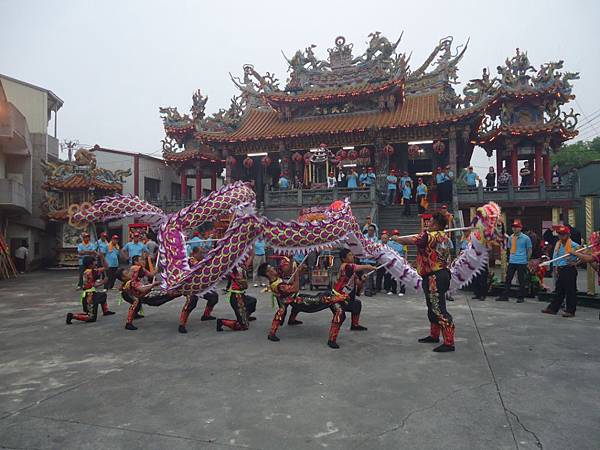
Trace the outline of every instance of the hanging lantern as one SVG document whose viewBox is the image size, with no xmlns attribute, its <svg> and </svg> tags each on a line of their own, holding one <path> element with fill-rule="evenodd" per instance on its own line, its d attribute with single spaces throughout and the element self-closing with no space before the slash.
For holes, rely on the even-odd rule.
<svg viewBox="0 0 600 450">
<path fill-rule="evenodd" d="M 281 159 L 281 164 L 284 165 L 290 164 L 289 163 L 289 157 L 285 156 Z"/>
<path fill-rule="evenodd" d="M 292 156 L 293 161 L 297 164 L 301 163 L 303 161 L 303 157 L 301 153 L 297 152 L 295 152 Z"/>
<path fill-rule="evenodd" d="M 366 147 L 364 147 L 360 149 L 359 153 L 361 158 L 370 158 L 370 149 Z"/>
<path fill-rule="evenodd" d="M 415 159 L 419 154 L 420 148 L 418 145 L 414 144 L 408 147 L 408 155 L 411 159 Z"/>
<path fill-rule="evenodd" d="M 228 156 L 226 159 L 226 164 L 230 166 L 231 167 L 235 166 L 237 163 L 237 159 L 233 156 Z"/>
<path fill-rule="evenodd" d="M 394 148 L 392 145 L 388 144 L 383 147 L 383 153 L 387 156 L 389 157 L 390 156 L 394 153 Z"/>
<path fill-rule="evenodd" d="M 442 155 L 444 153 L 445 149 L 445 144 L 439 140 L 437 140 L 433 145 L 433 149 L 438 155 Z"/>
<path fill-rule="evenodd" d="M 243 162 L 243 164 L 246 169 L 250 169 L 253 165 L 254 164 L 254 160 L 252 158 L 248 157 L 246 157 Z"/>
<path fill-rule="evenodd" d="M 353 149 L 348 152 L 348 159 L 352 161 L 355 161 L 358 157 L 359 155 L 357 150 Z"/>
<path fill-rule="evenodd" d="M 267 155 L 262 158 L 261 161 L 262 166 L 266 168 L 266 167 L 270 166 L 271 162 L 272 162 L 270 157 Z"/>
<path fill-rule="evenodd" d="M 341 149 L 337 151 L 335 155 L 336 157 L 336 159 L 341 160 L 339 161 L 346 159 L 347 155 L 347 152 L 343 149 Z"/>
</svg>

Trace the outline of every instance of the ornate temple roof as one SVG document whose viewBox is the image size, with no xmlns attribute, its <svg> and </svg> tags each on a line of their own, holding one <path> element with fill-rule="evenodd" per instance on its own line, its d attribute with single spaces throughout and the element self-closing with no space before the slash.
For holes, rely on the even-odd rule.
<svg viewBox="0 0 600 450">
<path fill-rule="evenodd" d="M 123 186 L 123 179 L 131 174 L 131 169 L 112 171 L 96 167 L 96 156 L 91 152 L 84 149 L 79 149 L 74 156 L 75 161 L 64 161 L 52 162 L 42 160 L 42 171 L 46 176 L 46 180 L 42 186 L 43 190 L 63 190 L 68 191 L 94 189 L 109 191 L 121 191 Z"/>
<path fill-rule="evenodd" d="M 328 115 L 302 118 L 289 121 L 279 120 L 277 110 L 254 110 L 250 111 L 240 127 L 234 133 L 196 133 L 196 138 L 202 141 L 210 143 L 219 142 L 238 142 L 265 139 L 266 140 L 317 134 L 325 134 L 346 133 L 365 130 L 373 127 L 384 128 L 415 127 L 445 122 L 454 122 L 481 111 L 475 109 L 467 110 L 459 110 L 453 114 L 446 114 L 440 110 L 437 94 L 426 94 L 418 96 L 407 97 L 401 107 L 393 111 L 359 112 L 351 114 Z"/>
<path fill-rule="evenodd" d="M 228 143 L 238 143 L 238 150 L 245 151 L 239 143 L 267 141 L 308 136 L 321 136 L 377 130 L 450 125 L 462 121 L 469 124 L 482 139 L 501 125 L 503 132 L 518 133 L 535 125 L 539 130 L 561 130 L 556 137 L 564 140 L 576 135 L 577 114 L 565 114 L 559 108 L 573 98 L 570 82 L 579 77 L 577 73 L 561 72 L 563 61 L 542 64 L 537 71 L 530 63 L 526 53 L 517 50 L 516 55 L 497 68 L 498 78 L 492 77 L 487 69 L 483 69 L 482 78 L 468 81 L 460 96 L 453 88 L 458 82 L 458 65 L 469 44 L 453 48 L 453 37 L 443 38 L 420 66 L 413 70 L 409 65 L 410 57 L 397 51 L 401 38 L 392 42 L 378 32 L 370 33 L 366 51 L 358 56 L 353 56 L 353 44 L 347 44 L 344 37 L 337 37 L 325 60 L 318 59 L 314 52 L 315 44 L 297 52 L 287 59 L 290 75 L 283 88 L 273 73 L 259 74 L 251 64 L 244 65 L 242 78 L 229 75 L 241 94 L 232 98 L 230 107 L 207 117 L 204 110 L 208 99 L 198 90 L 193 96 L 190 114 L 180 114 L 175 107 L 160 108 L 167 137 L 163 143 L 165 160 L 172 161 L 193 157 L 193 148 L 203 145 L 225 148 Z"/>
</svg>

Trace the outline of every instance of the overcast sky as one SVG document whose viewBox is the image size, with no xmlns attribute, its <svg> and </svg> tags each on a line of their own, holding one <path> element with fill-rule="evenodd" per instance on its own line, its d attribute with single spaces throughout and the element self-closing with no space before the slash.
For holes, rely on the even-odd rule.
<svg viewBox="0 0 600 450">
<path fill-rule="evenodd" d="M 324 60 L 336 36 L 341 35 L 354 44 L 355 54 L 363 53 L 370 31 L 380 31 L 392 41 L 404 30 L 400 51 L 412 54 L 411 65 L 417 68 L 442 38 L 452 34 L 456 46 L 470 38 L 469 48 L 459 67 L 460 82 L 480 76 L 482 67 L 489 67 L 492 71 L 518 48 L 526 50 L 534 67 L 546 61 L 565 59 L 565 70 L 581 72 L 581 79 L 575 82 L 573 108 L 591 118 L 600 107 L 600 3 L 596 1 L 424 1 L 259 1 L 164 1 L 0 0 L 0 73 L 42 86 L 55 92 L 65 103 L 58 116 L 59 139 L 78 139 L 81 143 L 160 155 L 163 132 L 158 106 L 177 106 L 182 113 L 189 110 L 192 92 L 199 88 L 209 97 L 207 113 L 229 105 L 229 99 L 237 92 L 227 74 L 241 75 L 243 63 L 252 63 L 258 72 L 273 71 L 282 82 L 287 78 L 287 67 L 280 50 L 291 56 L 298 49 L 316 43 L 316 55 Z M 600 134 L 599 120 L 582 129 L 582 138 Z M 477 167 L 488 166 L 488 158 L 478 154 L 474 162 Z"/>
</svg>

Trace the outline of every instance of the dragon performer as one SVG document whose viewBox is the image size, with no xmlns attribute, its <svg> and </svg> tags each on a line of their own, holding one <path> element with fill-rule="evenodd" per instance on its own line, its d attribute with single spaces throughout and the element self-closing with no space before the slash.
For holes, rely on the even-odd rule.
<svg viewBox="0 0 600 450">
<path fill-rule="evenodd" d="M 172 214 L 166 214 L 159 208 L 131 195 L 118 195 L 102 198 L 83 210 L 72 209 L 70 219 L 72 225 L 97 222 L 104 222 L 134 215 L 140 220 L 149 224 L 156 233 L 160 244 L 158 262 L 161 289 L 170 297 L 195 295 L 199 297 L 213 291 L 218 283 L 246 260 L 257 237 L 262 236 L 267 244 L 277 253 L 284 254 L 306 253 L 336 246 L 348 247 L 356 257 L 373 259 L 394 278 L 409 290 L 420 290 L 422 278 L 399 254 L 389 247 L 365 240 L 351 210 L 349 200 L 337 201 L 330 205 L 319 219 L 306 222 L 271 220 L 256 214 L 256 196 L 250 185 L 243 182 L 235 182 L 217 190 Z M 188 262 L 185 248 L 186 232 L 226 214 L 232 214 L 230 224 L 223 237 L 198 261 Z M 459 258 L 450 284 L 456 288 L 468 283 L 480 268 L 478 263 L 471 267 L 472 261 Z"/>
<path fill-rule="evenodd" d="M 445 228 L 448 224 L 446 216 L 439 212 L 433 215 L 429 222 L 428 229 L 415 236 L 391 237 L 397 242 L 404 245 L 415 245 L 417 249 L 417 270 L 423 278 L 423 286 L 427 307 L 427 313 L 430 324 L 430 335 L 417 340 L 421 343 L 439 343 L 441 333 L 444 342 L 432 350 L 436 352 L 455 352 L 455 326 L 451 315 L 446 309 L 446 293 L 459 289 L 467 284 L 480 272 L 487 266 L 488 256 L 486 245 L 492 241 L 500 241 L 502 238 L 496 227 L 500 216 L 500 208 L 496 203 L 491 202 L 479 208 L 471 225 L 471 238 L 466 250 L 450 265 L 449 261 L 450 251 L 450 242 Z"/>
<path fill-rule="evenodd" d="M 158 263 L 158 277 L 161 281 L 161 292 L 142 296 L 140 302 L 153 306 L 158 306 L 180 296 L 196 298 L 213 292 L 218 282 L 226 277 L 246 259 L 257 236 L 262 235 L 268 245 L 281 254 L 306 253 L 335 245 L 349 245 L 357 256 L 370 255 L 388 264 L 390 272 L 400 282 L 413 289 L 419 289 L 421 279 L 416 272 L 400 257 L 391 250 L 364 240 L 347 200 L 335 202 L 327 210 L 322 219 L 309 222 L 291 222 L 273 221 L 257 215 L 255 208 L 255 193 L 247 183 L 236 182 L 211 193 L 207 196 L 172 214 L 166 214 L 159 208 L 131 195 L 117 195 L 104 198 L 81 210 L 74 208 L 69 221 L 75 225 L 85 223 L 109 221 L 135 215 L 140 220 L 149 224 L 157 234 L 160 245 Z M 232 214 L 232 220 L 222 239 L 199 260 L 187 259 L 185 245 L 185 232 L 212 221 L 225 214 Z"/>
</svg>

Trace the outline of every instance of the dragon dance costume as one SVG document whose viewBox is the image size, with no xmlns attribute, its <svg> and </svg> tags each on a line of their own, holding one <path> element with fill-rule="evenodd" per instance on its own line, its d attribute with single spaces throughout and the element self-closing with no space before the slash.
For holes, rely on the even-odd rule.
<svg viewBox="0 0 600 450">
<path fill-rule="evenodd" d="M 104 315 L 111 315 L 116 313 L 109 311 L 107 300 L 107 296 L 105 292 L 97 292 L 95 287 L 97 276 L 100 275 L 101 270 L 86 268 L 83 273 L 83 282 L 81 298 L 83 313 L 68 313 L 66 322 L 70 325 L 72 319 L 85 322 L 96 322 L 98 307 L 100 304 Z"/>
<path fill-rule="evenodd" d="M 278 307 L 272 322 L 271 329 L 268 336 L 269 340 L 276 341 L 280 341 L 276 334 L 278 329 L 284 319 L 288 306 L 292 305 L 292 311 L 296 314 L 300 312 L 313 313 L 326 309 L 330 309 L 333 314 L 328 340 L 328 345 L 332 348 L 340 348 L 336 341 L 342 324 L 345 319 L 345 315 L 342 305 L 348 301 L 348 295 L 341 295 L 329 292 L 325 292 L 315 295 L 300 294 L 294 284 L 286 283 L 280 276 L 275 279 L 270 281 L 270 289 L 276 300 Z"/>
<path fill-rule="evenodd" d="M 423 342 L 439 342 L 440 331 L 443 337 L 444 345 L 433 350 L 439 351 L 440 347 L 446 347 L 453 350 L 455 327 L 452 317 L 446 308 L 446 294 L 449 289 L 451 276 L 448 266 L 450 247 L 449 239 L 444 231 L 424 231 L 416 237 L 415 242 L 417 249 L 417 270 L 423 279 L 423 289 L 426 298 L 428 318 L 430 322 L 430 335 L 418 341 Z"/>
<path fill-rule="evenodd" d="M 223 331 L 223 326 L 235 331 L 243 331 L 249 329 L 249 321 L 254 319 L 251 315 L 256 309 L 257 298 L 245 294 L 248 286 L 246 271 L 242 268 L 238 267 L 231 272 L 229 276 L 229 284 L 227 289 L 229 296 L 229 302 L 237 320 L 227 319 L 217 319 L 217 331 Z"/>
</svg>

